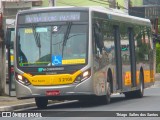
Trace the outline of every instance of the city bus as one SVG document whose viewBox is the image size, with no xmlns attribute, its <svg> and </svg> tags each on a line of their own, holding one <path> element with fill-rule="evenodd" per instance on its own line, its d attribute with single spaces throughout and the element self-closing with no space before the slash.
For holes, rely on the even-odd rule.
<svg viewBox="0 0 160 120">
<path fill-rule="evenodd" d="M 46 8 L 41 8 L 19 11 L 16 18 L 15 36 L 16 36 L 14 43 L 15 55 L 14 65 L 16 89 L 16 95 L 18 99 L 35 98 L 35 101 L 38 108 L 46 108 L 48 104 L 48 100 L 71 100 L 90 101 L 97 100 L 102 103 L 106 104 L 110 103 L 112 94 L 117 93 L 122 93 L 128 98 L 136 97 L 140 98 L 143 97 L 144 89 L 154 84 L 154 74 L 155 70 L 154 61 L 154 47 L 152 41 L 152 33 L 150 20 L 136 17 L 111 9 L 100 7 L 48 7 Z"/>
</svg>

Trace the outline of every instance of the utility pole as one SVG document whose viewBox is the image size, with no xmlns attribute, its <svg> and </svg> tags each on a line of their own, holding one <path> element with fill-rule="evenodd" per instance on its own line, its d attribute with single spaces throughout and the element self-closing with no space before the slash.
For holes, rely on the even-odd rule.
<svg viewBox="0 0 160 120">
<path fill-rule="evenodd" d="M 108 0 L 109 6 L 111 8 L 116 8 L 116 0 Z"/>
<path fill-rule="evenodd" d="M 128 14 L 130 14 L 130 12 L 131 2 L 132 1 L 128 0 Z"/>
<path fill-rule="evenodd" d="M 56 6 L 56 0 L 51 0 L 51 6 Z"/>
</svg>

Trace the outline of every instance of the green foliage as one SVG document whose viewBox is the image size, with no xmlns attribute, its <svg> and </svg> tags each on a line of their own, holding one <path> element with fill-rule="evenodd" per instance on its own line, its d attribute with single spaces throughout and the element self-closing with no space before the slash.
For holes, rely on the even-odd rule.
<svg viewBox="0 0 160 120">
<path fill-rule="evenodd" d="M 157 73 L 160 73 L 160 64 L 158 64 L 156 68 Z"/>
<path fill-rule="evenodd" d="M 160 35 L 160 25 L 158 25 L 158 32 Z"/>
<path fill-rule="evenodd" d="M 56 6 L 99 6 L 108 7 L 109 5 L 110 4 L 106 1 L 94 0 L 93 1 L 87 0 L 57 0 L 56 2 Z M 46 1 L 48 0 L 44 0 Z"/>
<path fill-rule="evenodd" d="M 156 72 L 159 73 L 160 73 L 160 44 L 158 42 L 156 45 Z"/>
</svg>

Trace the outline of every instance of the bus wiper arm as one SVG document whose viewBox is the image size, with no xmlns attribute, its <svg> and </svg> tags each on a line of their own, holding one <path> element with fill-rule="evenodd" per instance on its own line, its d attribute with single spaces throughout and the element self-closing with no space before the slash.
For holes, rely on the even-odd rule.
<svg viewBox="0 0 160 120">
<path fill-rule="evenodd" d="M 39 48 L 39 58 L 41 55 L 41 47 L 40 34 L 36 32 L 36 30 L 35 25 L 32 25 L 33 33 L 37 47 Z"/>
<path fill-rule="evenodd" d="M 69 22 L 67 28 L 65 35 L 64 34 L 63 46 L 65 46 L 68 39 L 71 28 L 72 22 Z"/>
<path fill-rule="evenodd" d="M 68 22 L 68 24 L 66 32 L 64 36 L 63 42 L 62 45 L 62 58 L 63 56 L 64 46 L 65 46 L 69 37 L 70 32 L 72 24 L 72 22 Z"/>
<path fill-rule="evenodd" d="M 35 28 L 33 28 L 33 32 L 35 40 L 37 47 L 41 48 L 40 36 L 35 30 Z"/>
</svg>

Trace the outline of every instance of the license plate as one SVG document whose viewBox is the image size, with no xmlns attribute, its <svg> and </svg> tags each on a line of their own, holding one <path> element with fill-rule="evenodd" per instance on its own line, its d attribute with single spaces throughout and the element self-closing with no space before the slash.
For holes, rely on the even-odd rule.
<svg viewBox="0 0 160 120">
<path fill-rule="evenodd" d="M 49 91 L 46 91 L 46 95 L 49 96 L 56 96 L 60 95 L 60 91 L 58 90 L 53 90 Z"/>
</svg>

